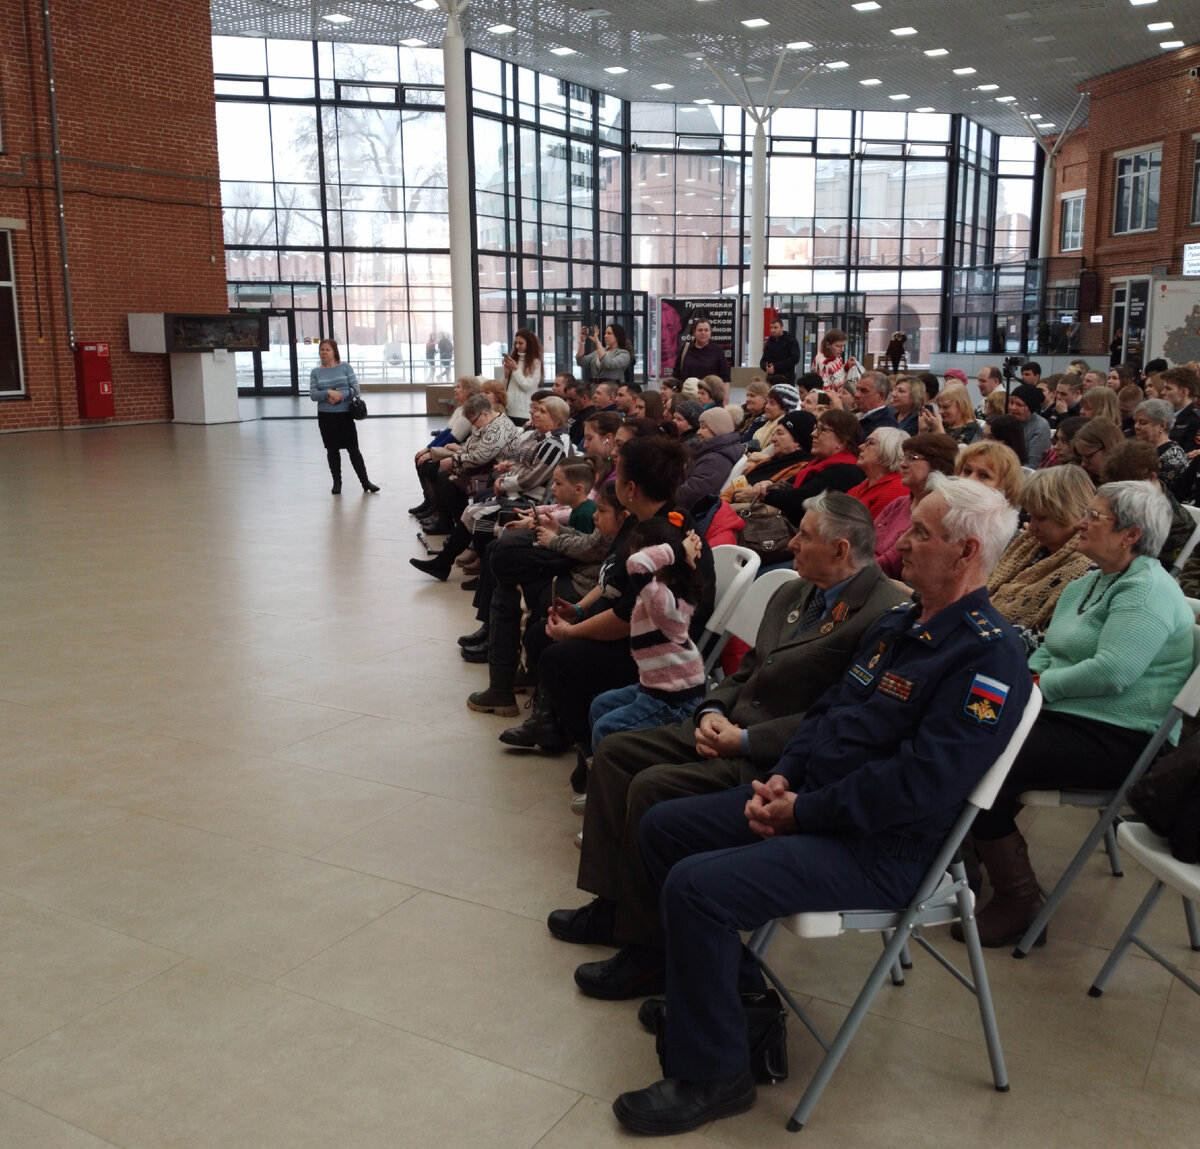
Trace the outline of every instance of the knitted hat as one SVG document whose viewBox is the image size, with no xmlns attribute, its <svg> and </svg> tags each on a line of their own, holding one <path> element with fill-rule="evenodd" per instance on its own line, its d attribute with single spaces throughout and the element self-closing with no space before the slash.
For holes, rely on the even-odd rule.
<svg viewBox="0 0 1200 1149">
<path fill-rule="evenodd" d="M 673 407 L 673 413 L 682 416 L 688 423 L 693 430 L 697 429 L 700 424 L 700 417 L 704 409 L 702 405 L 695 399 L 684 399 L 675 403 Z"/>
<path fill-rule="evenodd" d="M 953 379 L 965 385 L 969 382 L 966 374 L 963 370 L 956 368 L 945 369 L 943 375 L 948 380 Z"/>
<path fill-rule="evenodd" d="M 699 419 L 699 424 L 705 426 L 715 435 L 731 434 L 735 429 L 735 425 L 732 417 L 727 409 L 720 407 L 712 407 L 703 411 Z"/>
<path fill-rule="evenodd" d="M 1019 399 L 1034 413 L 1039 412 L 1046 402 L 1046 398 L 1042 391 L 1033 384 L 1020 384 L 1011 390 L 1010 397 Z"/>
<path fill-rule="evenodd" d="M 730 415 L 733 421 L 735 430 L 745 421 L 746 415 L 743 407 L 736 404 L 730 404 L 725 409 Z"/>
<path fill-rule="evenodd" d="M 798 389 L 790 384 L 776 384 L 771 390 L 768 397 L 773 398 L 786 411 L 793 410 L 800 406 L 800 397 Z"/>
<path fill-rule="evenodd" d="M 816 418 L 812 413 L 802 410 L 793 410 L 784 415 L 781 419 L 779 425 L 787 428 L 800 450 L 807 451 L 811 449 L 812 436 L 816 425 Z"/>
<path fill-rule="evenodd" d="M 690 377 L 683 382 L 680 391 L 681 394 L 689 398 L 694 399 L 698 396 L 699 385 L 700 381 L 698 377 Z"/>
</svg>

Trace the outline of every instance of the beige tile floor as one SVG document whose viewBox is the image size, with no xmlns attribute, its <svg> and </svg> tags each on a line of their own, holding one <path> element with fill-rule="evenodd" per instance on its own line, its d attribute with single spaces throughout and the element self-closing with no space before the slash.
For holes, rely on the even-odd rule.
<svg viewBox="0 0 1200 1149">
<path fill-rule="evenodd" d="M 486 675 L 458 659 L 454 637 L 476 626 L 456 580 L 438 585 L 407 567 L 418 548 L 405 507 L 417 500 L 409 460 L 427 430 L 424 419 L 380 419 L 363 425 L 364 451 L 382 495 L 332 498 L 314 425 L 282 419 L 215 427 L 155 426 L 0 437 L 0 652 L 0 1147 L 540 1147 L 552 1149 L 629 1145 L 608 1110 L 614 1094 L 657 1076 L 651 1040 L 635 1025 L 635 1003 L 604 1004 L 578 996 L 569 974 L 578 961 L 604 953 L 557 944 L 542 925 L 548 909 L 578 904 L 566 760 L 506 754 L 494 740 L 505 721 L 468 712 L 462 702 Z M 1053 925 L 1051 944 L 1024 962 L 988 955 L 1013 1091 L 993 1092 L 971 1000 L 920 956 L 904 989 L 887 988 L 801 1137 L 810 1146 L 1197 1145 L 1200 1135 L 1200 1002 L 1145 958 L 1130 956 L 1101 1001 L 1084 992 L 1147 882 L 1131 862 L 1125 880 L 1111 879 L 1098 856 Z M 878 945 L 869 937 L 806 945 L 781 939 L 773 960 L 822 1021 L 837 1023 Z M 755 1110 L 678 1140 L 679 1145 L 794 1145 L 782 1125 L 816 1059 L 813 1042 L 793 1024 L 790 1082 L 763 1090 Z M 1086 817 L 1042 815 L 1029 832 L 1044 876 L 1063 865 Z M 1196 970 L 1176 901 L 1163 901 L 1150 930 L 1175 959 Z"/>
</svg>

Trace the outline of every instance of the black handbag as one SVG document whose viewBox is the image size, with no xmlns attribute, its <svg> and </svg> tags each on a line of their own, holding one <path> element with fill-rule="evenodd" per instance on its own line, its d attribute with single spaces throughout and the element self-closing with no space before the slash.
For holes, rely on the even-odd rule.
<svg viewBox="0 0 1200 1149">
<path fill-rule="evenodd" d="M 368 414 L 368 409 L 364 400 L 359 396 L 355 396 L 350 399 L 348 406 L 348 411 L 354 420 L 360 421 L 366 418 Z"/>
</svg>

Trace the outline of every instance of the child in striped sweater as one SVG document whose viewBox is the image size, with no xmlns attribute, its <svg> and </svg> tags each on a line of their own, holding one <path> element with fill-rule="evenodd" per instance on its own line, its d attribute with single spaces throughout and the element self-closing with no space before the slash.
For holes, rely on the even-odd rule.
<svg viewBox="0 0 1200 1149">
<path fill-rule="evenodd" d="M 706 682 L 703 661 L 688 632 L 692 615 L 706 588 L 695 564 L 702 544 L 694 531 L 683 532 L 684 516 L 678 510 L 640 522 L 629 537 L 630 554 L 626 562 L 631 586 L 639 589 L 630 622 L 631 654 L 638 667 L 639 683 L 600 693 L 590 707 L 593 752 L 602 738 L 618 731 L 645 729 L 682 721 L 689 717 L 705 695 Z"/>
</svg>

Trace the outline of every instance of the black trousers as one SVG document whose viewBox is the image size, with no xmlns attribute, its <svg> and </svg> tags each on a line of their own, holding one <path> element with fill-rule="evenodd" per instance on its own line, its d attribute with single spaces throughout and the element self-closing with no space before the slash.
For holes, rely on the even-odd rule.
<svg viewBox="0 0 1200 1149">
<path fill-rule="evenodd" d="M 605 691 L 634 683 L 638 679 L 637 667 L 630 652 L 629 639 L 625 637 L 612 641 L 569 639 L 549 645 L 541 655 L 538 664 L 538 686 L 546 694 L 571 741 L 590 746 L 589 708 L 594 697 Z"/>
<path fill-rule="evenodd" d="M 991 809 L 980 811 L 973 824 L 972 835 L 982 841 L 998 840 L 1016 831 L 1015 816 L 1021 808 L 1016 795 L 1027 790 L 1050 789 L 1115 789 L 1122 782 L 1148 741 L 1146 733 L 1082 717 L 1043 710 L 1034 725 Z"/>
<path fill-rule="evenodd" d="M 349 412 L 318 412 L 318 424 L 330 471 L 335 482 L 341 482 L 341 449 L 346 451 L 356 475 L 365 487 L 369 482 L 364 460 L 359 449 L 356 424 Z"/>
</svg>

